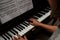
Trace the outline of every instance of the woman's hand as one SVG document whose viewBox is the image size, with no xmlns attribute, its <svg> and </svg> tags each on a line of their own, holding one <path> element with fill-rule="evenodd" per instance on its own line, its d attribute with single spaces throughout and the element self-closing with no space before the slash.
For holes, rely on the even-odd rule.
<svg viewBox="0 0 60 40">
<path fill-rule="evenodd" d="M 39 23 L 36 19 L 32 18 L 29 20 L 31 21 L 30 24 L 36 26 L 40 26 L 40 21 Z"/>
<path fill-rule="evenodd" d="M 22 37 L 18 34 L 17 36 L 16 34 L 17 37 L 14 36 L 12 39 L 13 40 L 27 40 L 26 36 Z"/>
</svg>

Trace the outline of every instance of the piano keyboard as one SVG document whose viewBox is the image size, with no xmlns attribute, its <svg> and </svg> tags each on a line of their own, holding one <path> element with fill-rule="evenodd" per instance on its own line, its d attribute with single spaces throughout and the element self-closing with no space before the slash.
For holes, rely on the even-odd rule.
<svg viewBox="0 0 60 40">
<path fill-rule="evenodd" d="M 8 32 L 3 34 L 0 36 L 0 40 L 12 40 L 12 36 L 16 35 L 17 33 L 17 31 L 20 35 L 21 36 L 22 36 L 33 28 L 35 27 L 31 25 L 30 25 L 28 21 L 24 21 L 24 22 L 18 25 L 12 29 L 8 31 Z M 51 9 L 48 7 L 42 11 L 41 12 L 34 15 L 32 16 L 35 18 L 40 22 L 47 18 L 49 15 L 50 17 Z"/>
</svg>

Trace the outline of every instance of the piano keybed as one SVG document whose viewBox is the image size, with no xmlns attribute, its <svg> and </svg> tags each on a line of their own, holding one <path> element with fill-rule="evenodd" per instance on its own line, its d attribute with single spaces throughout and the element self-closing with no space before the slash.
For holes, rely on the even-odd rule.
<svg viewBox="0 0 60 40">
<path fill-rule="evenodd" d="M 19 35 L 22 36 L 32 29 L 33 28 L 35 27 L 31 25 L 30 25 L 28 21 L 27 20 L 22 23 L 17 25 L 17 26 L 5 33 L 0 36 L 0 40 L 12 40 L 12 36 L 16 35 L 17 33 L 21 34 Z M 38 13 L 34 15 L 33 14 L 33 18 L 35 18 L 40 22 L 41 22 L 49 16 L 50 16 L 51 11 L 52 10 L 48 7 Z"/>
</svg>

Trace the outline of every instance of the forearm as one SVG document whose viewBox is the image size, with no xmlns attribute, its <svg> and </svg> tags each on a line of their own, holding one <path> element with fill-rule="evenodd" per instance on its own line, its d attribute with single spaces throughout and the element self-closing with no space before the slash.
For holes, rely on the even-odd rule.
<svg viewBox="0 0 60 40">
<path fill-rule="evenodd" d="M 49 25 L 41 23 L 38 25 L 46 29 L 51 32 L 53 32 L 58 28 L 55 26 Z"/>
<path fill-rule="evenodd" d="M 33 21 L 31 23 L 32 25 L 42 27 L 46 29 L 51 32 L 53 32 L 58 28 L 55 26 L 44 24 L 40 22 L 39 22 L 35 19 L 31 18 L 30 21 Z"/>
</svg>

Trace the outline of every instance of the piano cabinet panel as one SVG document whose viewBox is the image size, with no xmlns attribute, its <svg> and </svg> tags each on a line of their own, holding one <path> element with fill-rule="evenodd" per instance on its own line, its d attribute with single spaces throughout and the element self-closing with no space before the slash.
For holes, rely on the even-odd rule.
<svg viewBox="0 0 60 40">
<path fill-rule="evenodd" d="M 27 33 L 25 34 L 29 40 L 38 40 L 36 39 L 44 40 L 48 40 L 52 33 L 51 33 L 46 30 L 45 29 L 36 27 L 36 28 L 33 28 L 33 29 Z M 32 31 L 34 29 L 36 30 Z"/>
<path fill-rule="evenodd" d="M 43 9 L 48 6 L 49 6 L 49 4 L 47 0 L 32 0 L 34 8 L 34 9 L 38 10 L 38 11 Z"/>
</svg>

